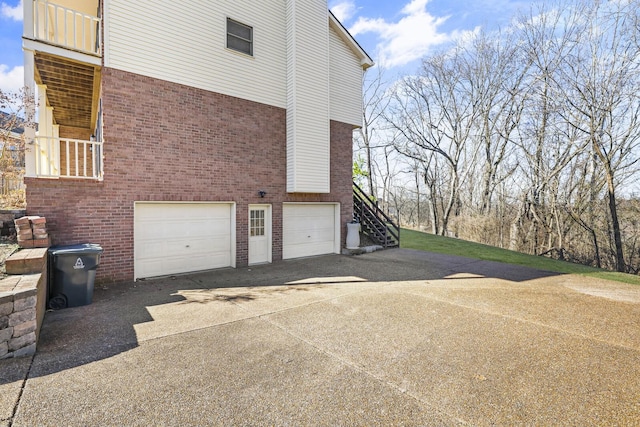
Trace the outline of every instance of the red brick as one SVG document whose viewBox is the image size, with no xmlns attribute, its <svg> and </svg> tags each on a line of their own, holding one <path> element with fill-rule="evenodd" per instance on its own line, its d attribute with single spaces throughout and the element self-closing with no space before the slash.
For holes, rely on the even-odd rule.
<svg viewBox="0 0 640 427">
<path fill-rule="evenodd" d="M 36 248 L 47 248 L 51 246 L 51 242 L 50 238 L 46 237 L 48 238 L 34 239 L 33 242 L 33 247 Z"/>
<path fill-rule="evenodd" d="M 34 245 L 34 241 L 32 240 L 25 240 L 27 241 L 18 242 L 20 248 L 26 249 L 30 249 L 35 247 Z"/>
<path fill-rule="evenodd" d="M 46 217 L 48 231 L 55 245 L 88 242 L 100 244 L 105 250 L 97 274 L 97 281 L 123 281 L 133 279 L 133 201 L 230 201 L 236 203 L 236 266 L 247 265 L 248 237 L 248 205 L 254 203 L 270 203 L 273 210 L 273 261 L 282 260 L 282 202 L 339 202 L 341 206 L 341 222 L 347 223 L 352 217 L 352 125 L 331 121 L 331 192 L 327 194 L 290 194 L 286 192 L 286 110 L 279 108 L 104 67 L 102 74 L 102 90 L 104 150 L 104 181 L 26 179 L 28 212 Z M 268 192 L 264 198 L 259 198 L 258 189 Z M 342 243 L 344 247 L 345 232 L 341 226 Z"/>
<path fill-rule="evenodd" d="M 33 238 L 33 234 L 31 229 L 26 229 L 28 230 L 21 230 L 17 232 L 17 236 L 18 240 L 29 240 Z"/>
<path fill-rule="evenodd" d="M 30 227 L 30 222 L 29 218 L 25 216 L 14 220 L 16 227 L 20 227 L 24 226 L 26 227 Z"/>
</svg>

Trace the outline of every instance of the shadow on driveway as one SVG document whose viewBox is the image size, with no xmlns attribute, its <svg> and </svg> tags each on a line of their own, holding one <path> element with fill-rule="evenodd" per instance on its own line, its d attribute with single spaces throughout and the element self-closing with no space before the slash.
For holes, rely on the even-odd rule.
<svg viewBox="0 0 640 427">
<path fill-rule="evenodd" d="M 195 274 L 112 285 L 95 288 L 93 304 L 86 306 L 47 312 L 40 334 L 37 353 L 33 359 L 29 377 L 44 376 L 114 356 L 138 346 L 140 342 L 136 327 L 155 320 L 150 311 L 173 303 L 206 305 L 213 302 L 242 304 L 270 294 L 301 293 L 338 284 L 427 280 L 441 279 L 463 273 L 470 275 L 519 282 L 555 275 L 551 273 L 518 266 L 404 249 L 393 249 L 359 256 L 346 256 L 334 255 L 277 262 L 273 264 L 233 269 L 223 269 Z M 1 361 L 0 366 L 0 385 L 24 379 L 25 370 L 15 369 L 12 361 Z M 184 319 L 176 318 L 174 322 L 189 322 L 188 316 L 194 314 L 186 310 Z M 221 292 L 234 288 L 244 288 L 239 292 Z M 220 306 L 206 307 L 209 311 L 219 309 Z"/>
</svg>

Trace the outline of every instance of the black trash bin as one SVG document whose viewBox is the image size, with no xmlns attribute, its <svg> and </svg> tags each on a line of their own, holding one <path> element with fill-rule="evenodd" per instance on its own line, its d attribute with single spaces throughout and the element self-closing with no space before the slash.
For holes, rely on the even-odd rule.
<svg viewBox="0 0 640 427">
<path fill-rule="evenodd" d="M 51 247 L 49 251 L 49 262 L 50 272 L 48 308 L 53 309 L 89 305 L 92 301 L 96 272 L 103 250 L 98 244 L 87 244 Z"/>
</svg>

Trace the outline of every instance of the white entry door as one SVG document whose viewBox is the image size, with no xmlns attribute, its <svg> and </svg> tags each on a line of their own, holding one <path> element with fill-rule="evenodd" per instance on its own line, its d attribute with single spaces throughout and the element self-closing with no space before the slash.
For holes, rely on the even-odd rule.
<svg viewBox="0 0 640 427">
<path fill-rule="evenodd" d="M 269 205 L 249 205 L 249 222 L 248 226 L 249 232 L 249 240 L 248 261 L 249 265 L 254 264 L 268 263 L 272 261 L 271 250 L 271 210 Z"/>
</svg>

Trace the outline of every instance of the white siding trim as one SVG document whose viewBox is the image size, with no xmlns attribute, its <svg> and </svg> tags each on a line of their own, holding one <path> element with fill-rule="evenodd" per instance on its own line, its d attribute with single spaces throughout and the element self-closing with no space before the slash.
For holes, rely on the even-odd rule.
<svg viewBox="0 0 640 427">
<path fill-rule="evenodd" d="M 110 25 L 111 21 L 110 16 L 111 4 L 110 6 L 111 0 L 104 0 L 102 7 L 102 27 L 103 31 L 102 48 L 102 52 L 104 64 L 105 67 L 110 67 L 110 39 Z"/>
<path fill-rule="evenodd" d="M 330 193 L 330 139 L 329 116 L 329 48 L 328 11 L 325 3 L 312 0 L 287 0 L 286 23 L 287 33 L 287 193 Z"/>
</svg>

